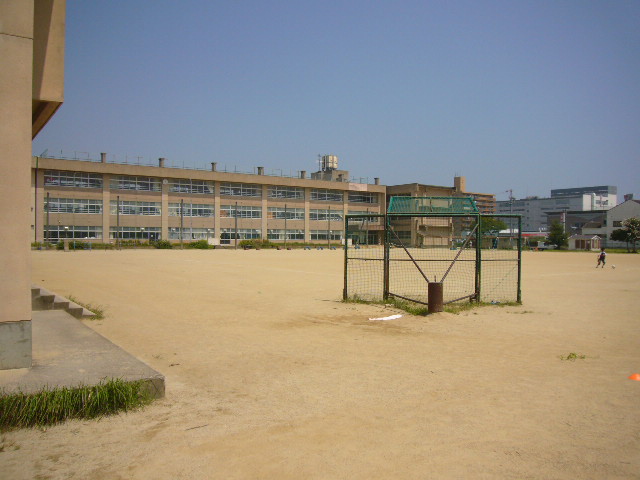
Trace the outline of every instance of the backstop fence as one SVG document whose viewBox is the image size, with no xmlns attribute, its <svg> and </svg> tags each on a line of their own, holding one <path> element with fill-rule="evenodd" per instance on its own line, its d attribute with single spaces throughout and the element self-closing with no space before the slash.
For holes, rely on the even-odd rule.
<svg viewBox="0 0 640 480">
<path fill-rule="evenodd" d="M 348 239 L 345 243 L 344 298 L 371 301 L 382 301 L 392 297 L 429 305 L 428 286 L 432 281 L 442 283 L 443 303 L 470 301 L 493 303 L 521 302 L 521 221 L 518 215 L 482 215 L 474 212 L 460 213 L 436 212 L 433 207 L 424 213 L 389 213 L 385 215 L 347 215 L 344 221 Z M 373 245 L 362 241 L 371 239 L 369 227 L 383 224 L 382 243 Z"/>
</svg>

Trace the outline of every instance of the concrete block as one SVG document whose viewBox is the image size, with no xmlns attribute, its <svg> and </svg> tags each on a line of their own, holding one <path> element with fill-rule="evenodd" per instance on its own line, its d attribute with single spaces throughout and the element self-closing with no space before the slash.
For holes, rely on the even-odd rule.
<svg viewBox="0 0 640 480">
<path fill-rule="evenodd" d="M 14 322 L 0 322 L 0 370 L 26 368 L 30 368 L 32 364 L 32 328 L 30 320 Z"/>
</svg>

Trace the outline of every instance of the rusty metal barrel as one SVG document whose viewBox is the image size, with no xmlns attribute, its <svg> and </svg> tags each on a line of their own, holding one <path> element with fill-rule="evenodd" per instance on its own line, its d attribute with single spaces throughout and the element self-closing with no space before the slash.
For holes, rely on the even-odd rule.
<svg viewBox="0 0 640 480">
<path fill-rule="evenodd" d="M 433 282 L 428 283 L 428 313 L 435 313 L 443 311 L 443 283 Z"/>
</svg>

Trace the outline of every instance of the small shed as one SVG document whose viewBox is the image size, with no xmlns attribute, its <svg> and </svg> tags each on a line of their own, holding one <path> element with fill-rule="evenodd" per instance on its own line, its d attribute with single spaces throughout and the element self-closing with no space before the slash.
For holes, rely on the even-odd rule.
<svg viewBox="0 0 640 480">
<path fill-rule="evenodd" d="M 601 246 L 601 238 L 597 235 L 576 235 L 578 234 L 570 236 L 568 240 L 569 246 L 569 250 L 578 250 L 595 251 L 600 250 Z"/>
</svg>

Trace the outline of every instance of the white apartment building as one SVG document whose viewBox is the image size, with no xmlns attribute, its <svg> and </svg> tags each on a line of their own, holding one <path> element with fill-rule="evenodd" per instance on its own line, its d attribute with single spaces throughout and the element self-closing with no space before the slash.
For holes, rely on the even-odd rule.
<svg viewBox="0 0 640 480">
<path fill-rule="evenodd" d="M 551 190 L 551 198 L 528 197 L 523 199 L 513 199 L 505 201 L 497 201 L 496 206 L 497 213 L 518 214 L 522 216 L 522 231 L 549 231 L 548 214 L 557 214 L 569 211 L 605 211 L 617 205 L 617 186 L 595 186 L 566 189 Z"/>
</svg>

